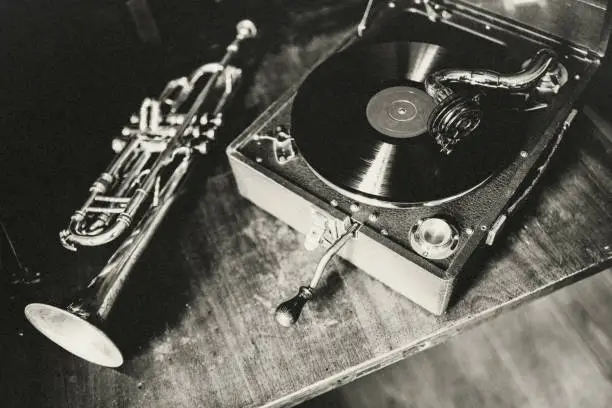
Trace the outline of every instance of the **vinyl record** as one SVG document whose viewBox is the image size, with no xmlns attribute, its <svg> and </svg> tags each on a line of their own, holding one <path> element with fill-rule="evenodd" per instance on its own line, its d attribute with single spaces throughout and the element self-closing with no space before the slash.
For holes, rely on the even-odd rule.
<svg viewBox="0 0 612 408">
<path fill-rule="evenodd" d="M 338 190 L 361 201 L 381 206 L 404 207 L 448 200 L 458 197 L 480 185 L 490 177 L 514 155 L 522 142 L 524 132 L 520 131 L 519 116 L 499 107 L 497 96 L 483 102 L 483 120 L 478 129 L 449 155 L 444 155 L 427 130 L 427 120 L 436 102 L 424 91 L 423 83 L 428 74 L 443 68 L 471 68 L 469 56 L 454 55 L 448 50 L 433 44 L 409 42 L 394 42 L 367 46 L 358 46 L 334 55 L 315 69 L 301 86 L 294 101 L 292 113 L 292 132 L 300 153 L 318 176 Z M 497 68 L 491 65 L 477 67 L 488 69 Z"/>
</svg>

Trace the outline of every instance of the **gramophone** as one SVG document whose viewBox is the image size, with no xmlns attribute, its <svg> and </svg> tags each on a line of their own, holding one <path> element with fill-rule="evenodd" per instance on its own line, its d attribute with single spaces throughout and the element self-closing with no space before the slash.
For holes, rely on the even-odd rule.
<svg viewBox="0 0 612 408">
<path fill-rule="evenodd" d="M 610 25 L 606 5 L 598 2 L 416 0 L 375 4 L 370 1 L 358 26 L 226 149 L 240 194 L 303 234 L 306 250 L 322 246 L 329 249 L 314 268 L 314 276 L 306 276 L 296 296 L 277 307 L 276 320 L 285 327 L 295 323 L 306 302 L 314 296 L 327 262 L 336 253 L 435 315 L 445 312 L 460 280 L 478 273 L 476 259 L 504 237 L 504 226 L 533 192 L 573 120 L 579 98 L 604 57 Z"/>
</svg>

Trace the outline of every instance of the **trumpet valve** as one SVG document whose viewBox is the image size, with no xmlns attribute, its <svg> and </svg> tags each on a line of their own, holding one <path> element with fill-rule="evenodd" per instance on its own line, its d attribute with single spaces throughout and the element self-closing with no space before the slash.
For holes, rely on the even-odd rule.
<svg viewBox="0 0 612 408">
<path fill-rule="evenodd" d="M 206 138 L 210 140 L 214 140 L 215 138 L 215 130 L 213 129 L 209 129 L 204 133 L 206 137 Z"/>
<path fill-rule="evenodd" d="M 222 122 L 222 115 L 223 114 L 219 113 L 210 121 L 213 125 L 217 127 L 221 126 Z"/>
<path fill-rule="evenodd" d="M 114 138 L 111 143 L 111 147 L 114 152 L 117 153 L 121 152 L 123 150 L 127 143 L 124 139 L 118 138 Z"/>
<path fill-rule="evenodd" d="M 208 142 L 206 141 L 204 141 L 194 145 L 193 148 L 199 153 L 203 155 L 208 153 Z"/>
</svg>

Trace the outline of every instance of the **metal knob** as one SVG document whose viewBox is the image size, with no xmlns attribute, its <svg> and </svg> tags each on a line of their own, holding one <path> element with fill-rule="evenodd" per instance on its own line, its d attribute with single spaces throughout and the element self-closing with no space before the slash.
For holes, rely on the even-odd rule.
<svg viewBox="0 0 612 408">
<path fill-rule="evenodd" d="M 435 260 L 445 259 L 452 255 L 457 247 L 459 236 L 457 228 L 446 219 L 438 217 L 432 217 L 419 220 L 411 229 L 409 235 L 410 244 L 413 250 L 425 258 Z"/>
<path fill-rule="evenodd" d="M 311 299 L 313 295 L 313 290 L 311 287 L 301 286 L 296 296 L 280 304 L 275 311 L 275 318 L 278 324 L 284 327 L 289 327 L 296 323 L 307 301 Z"/>
</svg>

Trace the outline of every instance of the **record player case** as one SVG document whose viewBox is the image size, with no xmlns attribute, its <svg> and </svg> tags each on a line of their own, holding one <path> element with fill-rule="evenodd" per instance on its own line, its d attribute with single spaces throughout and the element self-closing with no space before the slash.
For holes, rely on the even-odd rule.
<svg viewBox="0 0 612 408">
<path fill-rule="evenodd" d="M 477 56 L 481 53 L 498 53 L 524 60 L 543 47 L 555 49 L 569 73 L 568 81 L 548 106 L 529 119 L 521 131 L 526 132 L 524 144 L 507 166 L 471 192 L 453 200 L 408 208 L 391 208 L 361 201 L 338 191 L 314 174 L 291 139 L 291 107 L 301 84 L 296 84 L 271 106 L 228 147 L 227 153 L 239 192 L 248 199 L 306 236 L 306 244 L 310 247 L 320 244 L 328 246 L 338 239 L 352 222 L 362 224 L 357 237 L 349 241 L 339 250 L 338 254 L 433 314 L 440 315 L 445 311 L 460 280 L 478 273 L 478 262 L 469 262 L 503 237 L 503 227 L 532 191 L 562 140 L 575 115 L 580 95 L 599 66 L 605 52 L 610 25 L 606 4 L 573 1 L 570 8 L 564 2 L 536 1 L 416 1 L 388 3 L 373 10 L 362 37 L 354 31 L 318 62 L 323 63 L 329 56 L 354 44 L 395 40 L 426 41 L 433 43 L 452 41 L 448 45 Z M 435 216 L 449 217 L 458 230 L 457 251 L 448 258 L 440 260 L 425 259 L 412 249 L 409 241 L 410 229 L 421 220 Z M 304 281 L 309 280 L 311 272 L 305 270 Z M 305 282 L 294 282 L 296 286 Z"/>
</svg>

